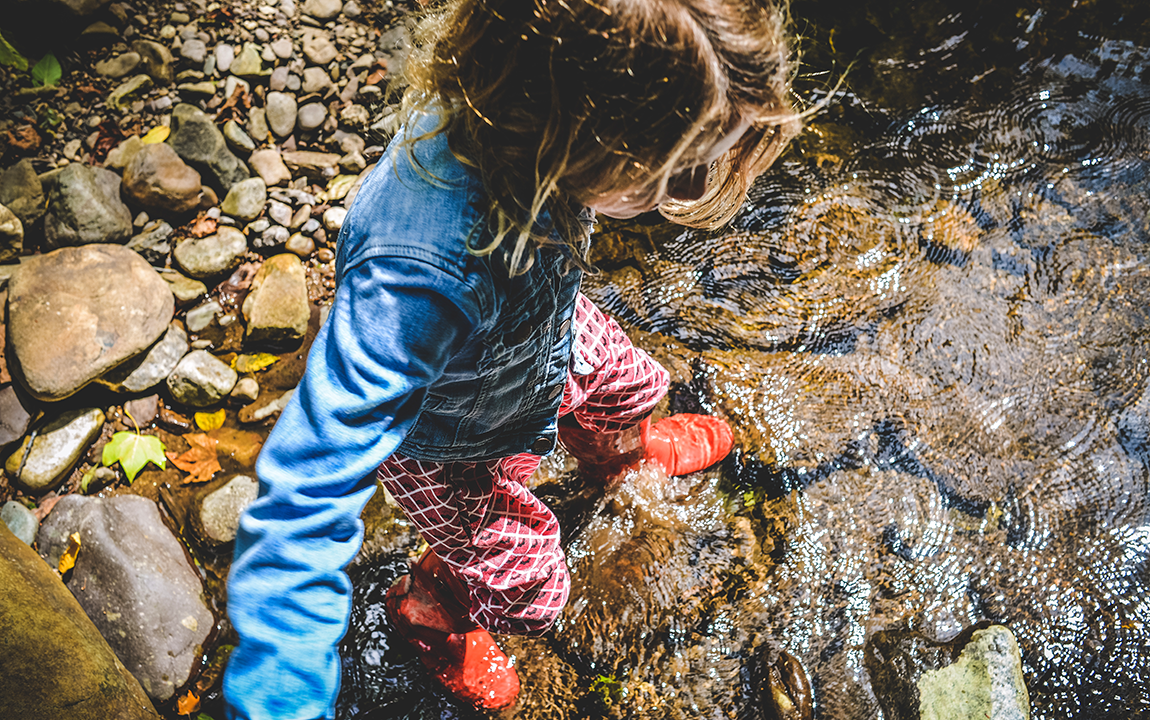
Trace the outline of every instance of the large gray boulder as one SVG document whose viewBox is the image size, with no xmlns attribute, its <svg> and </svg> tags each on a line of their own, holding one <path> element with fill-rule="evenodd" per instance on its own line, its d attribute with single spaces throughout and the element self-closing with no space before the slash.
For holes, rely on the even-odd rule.
<svg viewBox="0 0 1150 720">
<path fill-rule="evenodd" d="M 54 567 L 67 547 L 70 534 L 79 532 L 82 547 L 66 585 L 119 657 L 154 701 L 169 700 L 197 669 L 207 640 L 216 622 L 204 599 L 202 584 L 178 539 L 167 528 L 155 503 L 141 496 L 125 495 L 106 498 L 66 495 L 42 524 L 37 540 L 41 555 Z"/>
<path fill-rule="evenodd" d="M 209 116 L 194 106 L 185 104 L 175 106 L 171 119 L 171 133 L 167 142 L 187 163 L 200 172 L 203 180 L 221 195 L 226 195 L 233 185 L 250 177 L 250 172 L 245 164 L 229 150 L 224 136 Z"/>
<path fill-rule="evenodd" d="M 30 548 L 0 523 L 0 586 L 3 590 L 3 611 L 0 615 L 0 656 L 4 672 L 0 672 L 0 717 L 24 720 L 156 720 L 160 718 L 134 676 L 129 673 L 76 600 L 53 570 Z"/>
<path fill-rule="evenodd" d="M 110 171 L 75 163 L 65 167 L 56 177 L 49 195 L 44 230 L 48 247 L 54 248 L 97 243 L 125 243 L 132 236 L 132 217 L 129 209 L 120 198 L 120 176 Z"/>
<path fill-rule="evenodd" d="M 118 245 L 101 244 L 62 249 L 30 259 L 10 279 L 8 297 L 8 335 L 14 360 L 12 372 L 36 399 L 54 401 L 68 397 L 104 373 L 143 352 L 165 332 L 174 314 L 174 299 L 166 281 L 137 253 Z"/>
</svg>

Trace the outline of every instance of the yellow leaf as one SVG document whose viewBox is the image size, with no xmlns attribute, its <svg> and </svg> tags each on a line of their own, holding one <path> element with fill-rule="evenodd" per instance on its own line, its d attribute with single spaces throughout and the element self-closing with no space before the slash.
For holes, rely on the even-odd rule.
<svg viewBox="0 0 1150 720">
<path fill-rule="evenodd" d="M 58 564 L 58 569 L 62 576 L 74 567 L 81 545 L 81 541 L 79 532 L 70 534 L 68 547 L 60 557 Z"/>
<path fill-rule="evenodd" d="M 243 373 L 253 373 L 263 369 L 277 362 L 280 358 L 276 355 L 265 353 L 256 353 L 254 354 L 242 354 L 235 357 L 231 363 L 232 368 L 238 372 Z"/>
<path fill-rule="evenodd" d="M 170 128 L 162 125 L 160 125 L 153 128 L 143 136 L 142 141 L 143 144 L 151 144 L 163 142 L 170 135 Z"/>
<path fill-rule="evenodd" d="M 190 691 L 188 693 L 177 700 L 177 712 L 179 716 L 188 715 L 200 709 L 201 705 L 200 698 Z"/>
<path fill-rule="evenodd" d="M 199 412 L 195 413 L 194 417 L 196 425 L 203 431 L 208 432 L 219 428 L 223 426 L 226 416 L 226 411 L 222 408 L 213 413 Z"/>
</svg>

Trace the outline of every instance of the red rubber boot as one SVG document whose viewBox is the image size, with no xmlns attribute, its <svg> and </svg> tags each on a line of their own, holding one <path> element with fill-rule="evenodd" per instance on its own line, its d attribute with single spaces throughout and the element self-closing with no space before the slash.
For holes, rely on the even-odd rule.
<svg viewBox="0 0 1150 720">
<path fill-rule="evenodd" d="M 400 577 L 388 591 L 385 603 L 390 619 L 400 635 L 414 647 L 423 663 L 456 698 L 480 710 L 496 710 L 508 707 L 515 703 L 520 687 L 517 673 L 489 633 L 474 623 L 459 598 L 468 597 L 464 584 L 438 556 L 428 549 L 413 566 L 411 574 Z"/>
<path fill-rule="evenodd" d="M 584 429 L 572 420 L 562 419 L 559 426 L 559 437 L 564 446 L 578 461 L 581 472 L 606 479 L 614 478 L 627 469 L 635 466 L 644 458 L 659 465 L 671 476 L 689 474 L 713 465 L 727 456 L 733 447 L 733 434 L 725 420 L 711 416 L 692 414 L 676 414 L 651 425 L 648 417 L 636 425 L 613 432 L 597 432 Z"/>
</svg>

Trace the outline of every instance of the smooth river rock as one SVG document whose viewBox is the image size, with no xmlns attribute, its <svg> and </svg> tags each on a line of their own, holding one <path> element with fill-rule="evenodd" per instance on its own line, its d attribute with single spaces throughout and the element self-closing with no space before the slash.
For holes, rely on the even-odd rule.
<svg viewBox="0 0 1150 720">
<path fill-rule="evenodd" d="M 267 187 L 262 177 L 253 177 L 236 184 L 228 193 L 220 208 L 222 212 L 244 222 L 249 222 L 253 220 L 262 212 L 267 199 Z"/>
<path fill-rule="evenodd" d="M 250 173 L 246 165 L 228 149 L 225 138 L 210 116 L 192 105 L 180 104 L 174 108 L 171 118 L 171 133 L 166 141 L 180 157 L 201 173 L 204 182 L 221 194 L 225 194 L 235 184 L 250 177 Z"/>
<path fill-rule="evenodd" d="M 67 411 L 49 422 L 34 435 L 27 436 L 24 440 L 6 460 L 5 469 L 19 487 L 32 494 L 39 495 L 54 489 L 64 480 L 102 428 L 105 420 L 104 412 L 97 408 L 87 408 Z"/>
<path fill-rule="evenodd" d="M 3 613 L 0 617 L 0 656 L 4 670 L 0 675 L 0 717 L 24 720 L 157 720 L 161 719 L 137 680 L 125 667 L 67 587 L 38 554 L 0 523 L 0 586 L 3 590 Z"/>
<path fill-rule="evenodd" d="M 67 546 L 69 534 L 79 532 L 82 546 L 67 585 L 90 618 L 150 697 L 158 701 L 168 700 L 189 679 L 193 670 L 198 668 L 204 645 L 216 621 L 205 603 L 202 584 L 179 541 L 165 525 L 155 502 L 133 494 L 104 498 L 73 495 L 64 496 L 43 523 L 38 536 L 39 553 L 54 567 Z"/>
<path fill-rule="evenodd" d="M 193 407 L 206 407 L 218 402 L 229 394 L 238 381 L 238 374 L 226 364 L 205 350 L 194 350 L 182 358 L 173 371 L 167 378 L 167 387 L 172 397 L 176 402 Z"/>
<path fill-rule="evenodd" d="M 126 198 L 151 211 L 166 214 L 185 214 L 199 207 L 202 187 L 200 174 L 186 164 L 170 146 L 164 143 L 151 143 L 143 146 L 135 155 L 124 170 L 123 179 L 123 193 Z"/>
<path fill-rule="evenodd" d="M 163 336 L 138 360 L 129 361 L 115 368 L 97 381 L 116 392 L 123 393 L 139 393 L 154 387 L 164 381 L 174 369 L 181 358 L 188 352 L 189 344 L 186 332 L 178 323 L 173 322 Z"/>
<path fill-rule="evenodd" d="M 16 537 L 29 546 L 34 542 L 39 526 L 39 522 L 33 513 L 21 503 L 10 500 L 0 506 L 0 519 Z"/>
<path fill-rule="evenodd" d="M 999 625 L 976 631 L 953 664 L 936 670 L 927 670 L 918 681 L 920 720 L 1030 720 L 1030 712 L 1028 694 L 1022 672 L 1020 651 L 1013 635 L 1006 627 Z"/>
<path fill-rule="evenodd" d="M 200 504 L 199 523 L 204 539 L 215 545 L 234 541 L 237 532 L 240 514 L 258 495 L 258 482 L 255 478 L 245 475 L 237 475 L 225 484 L 206 495 Z"/>
<path fill-rule="evenodd" d="M 57 250 L 31 259 L 9 280 L 8 305 L 8 329 L 11 355 L 15 358 L 13 377 L 18 377 L 33 396 L 46 402 L 66 398 L 99 376 L 139 354 L 154 343 L 166 329 L 174 314 L 174 299 L 166 281 L 138 254 L 119 245 L 98 244 Z"/>
</svg>

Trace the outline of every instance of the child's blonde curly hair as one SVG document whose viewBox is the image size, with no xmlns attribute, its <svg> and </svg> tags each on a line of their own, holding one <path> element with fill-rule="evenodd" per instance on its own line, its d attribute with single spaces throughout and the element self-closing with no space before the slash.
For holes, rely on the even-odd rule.
<svg viewBox="0 0 1150 720">
<path fill-rule="evenodd" d="M 665 201 L 658 208 L 669 220 L 695 227 L 717 228 L 732 218 L 744 200 L 749 184 L 775 160 L 800 124 L 788 97 L 794 62 L 787 34 L 787 8 L 775 0 L 449 0 L 427 12 L 419 26 L 405 72 L 404 122 L 410 127 L 414 114 L 435 113 L 456 157 L 477 169 L 487 193 L 494 241 L 471 251 L 482 255 L 494 251 L 509 235 L 516 239 L 509 263 L 512 273 L 525 270 L 550 229 L 557 230 L 582 265 L 587 233 L 577 215 L 597 197 L 627 188 L 663 198 L 671 175 L 699 163 L 707 148 L 745 119 L 753 123 L 734 148 L 712 165 L 708 192 L 693 202 Z M 540 227 L 541 216 L 551 219 L 547 227 Z"/>
</svg>

